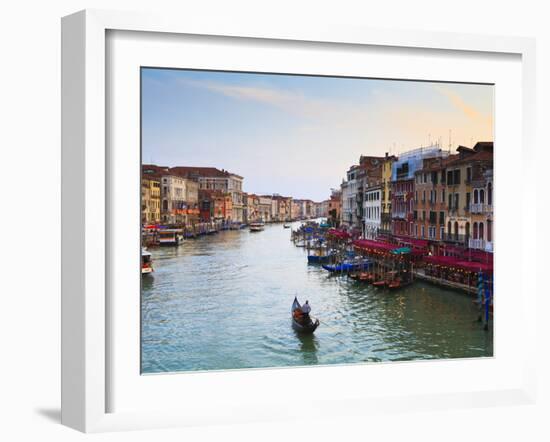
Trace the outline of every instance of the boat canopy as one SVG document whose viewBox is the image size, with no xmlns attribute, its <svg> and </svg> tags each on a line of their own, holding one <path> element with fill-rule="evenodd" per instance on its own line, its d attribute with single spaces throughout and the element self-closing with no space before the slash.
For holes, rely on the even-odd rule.
<svg viewBox="0 0 550 442">
<path fill-rule="evenodd" d="M 335 237 L 339 239 L 347 239 L 351 238 L 351 235 L 347 232 L 343 230 L 333 229 L 329 229 L 327 233 L 327 235 L 329 235 Z"/>
<path fill-rule="evenodd" d="M 411 248 L 407 247 L 399 247 L 401 248 L 397 248 L 391 251 L 392 254 L 401 255 L 406 254 L 410 254 L 411 252 Z"/>
</svg>

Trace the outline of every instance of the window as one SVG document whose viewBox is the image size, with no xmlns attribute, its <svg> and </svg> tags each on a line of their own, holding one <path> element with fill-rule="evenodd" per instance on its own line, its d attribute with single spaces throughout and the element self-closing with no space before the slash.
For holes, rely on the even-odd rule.
<svg viewBox="0 0 550 442">
<path fill-rule="evenodd" d="M 454 194 L 455 200 L 455 210 L 458 210 L 459 206 L 459 196 L 461 196 L 457 193 Z"/>
<path fill-rule="evenodd" d="M 466 183 L 469 183 L 471 180 L 471 167 L 468 167 L 466 170 L 467 175 L 466 179 Z"/>
<path fill-rule="evenodd" d="M 441 197 L 442 195 L 441 201 L 444 205 L 445 201 L 445 190 L 442 190 L 442 192 Z"/>
<path fill-rule="evenodd" d="M 452 208 L 452 194 L 449 194 L 448 197 L 448 207 L 450 211 Z"/>
<path fill-rule="evenodd" d="M 478 223 L 476 222 L 474 222 L 473 227 L 473 240 L 478 239 Z"/>
<path fill-rule="evenodd" d="M 460 169 L 458 169 L 454 171 L 453 176 L 453 184 L 460 184 Z"/>
<path fill-rule="evenodd" d="M 487 186 L 487 203 L 490 205 L 492 205 L 492 184 L 490 181 Z M 488 240 L 490 241 L 489 237 L 489 233 L 488 236 Z"/>
<path fill-rule="evenodd" d="M 447 184 L 449 185 L 453 185 L 453 173 L 452 171 L 448 171 L 447 174 Z"/>
<path fill-rule="evenodd" d="M 479 225 L 479 239 L 483 240 L 484 238 L 484 227 L 483 222 L 480 222 Z"/>
<path fill-rule="evenodd" d="M 425 228 L 423 224 L 421 227 L 421 237 L 424 238 L 425 236 Z"/>
<path fill-rule="evenodd" d="M 478 191 L 476 188 L 474 191 L 474 204 L 477 204 L 478 202 Z"/>
<path fill-rule="evenodd" d="M 442 227 L 444 224 L 445 216 L 445 212 L 441 211 L 439 213 L 439 223 Z"/>
<path fill-rule="evenodd" d="M 482 189 L 480 189 L 479 194 L 479 201 L 482 205 L 484 202 L 484 190 Z"/>
<path fill-rule="evenodd" d="M 471 196 L 469 192 L 467 193 L 466 194 L 466 210 L 469 210 L 470 206 L 470 196 Z"/>
<path fill-rule="evenodd" d="M 491 242 L 492 240 L 492 220 L 487 220 L 487 241 Z"/>
</svg>

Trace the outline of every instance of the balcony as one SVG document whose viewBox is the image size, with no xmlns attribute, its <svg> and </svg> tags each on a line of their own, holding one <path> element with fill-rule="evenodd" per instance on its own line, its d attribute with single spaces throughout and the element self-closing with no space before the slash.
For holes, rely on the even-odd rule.
<svg viewBox="0 0 550 442">
<path fill-rule="evenodd" d="M 470 212 L 474 214 L 484 214 L 493 213 L 493 208 L 491 203 L 491 205 L 482 203 L 474 203 L 470 204 Z"/>
<path fill-rule="evenodd" d="M 469 248 L 481 250 L 489 252 L 493 252 L 493 244 L 491 241 L 487 241 L 483 239 L 471 239 L 470 237 L 468 244 Z"/>
<path fill-rule="evenodd" d="M 454 234 L 444 233 L 442 238 L 444 241 L 457 243 L 464 244 L 464 245 L 468 244 L 469 237 L 463 234 Z"/>
<path fill-rule="evenodd" d="M 405 219 L 407 215 L 407 212 L 403 212 L 405 211 L 401 212 L 392 212 L 392 218 L 398 218 Z"/>
</svg>

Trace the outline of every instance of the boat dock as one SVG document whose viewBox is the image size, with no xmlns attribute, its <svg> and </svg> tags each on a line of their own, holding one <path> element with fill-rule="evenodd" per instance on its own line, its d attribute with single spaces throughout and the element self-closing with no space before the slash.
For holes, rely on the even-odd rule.
<svg viewBox="0 0 550 442">
<path fill-rule="evenodd" d="M 455 290 L 459 290 L 473 295 L 477 295 L 478 291 L 477 287 L 464 284 L 457 282 L 431 276 L 426 275 L 423 270 L 413 270 L 414 278 L 420 280 L 428 282 L 441 287 L 450 288 Z"/>
</svg>

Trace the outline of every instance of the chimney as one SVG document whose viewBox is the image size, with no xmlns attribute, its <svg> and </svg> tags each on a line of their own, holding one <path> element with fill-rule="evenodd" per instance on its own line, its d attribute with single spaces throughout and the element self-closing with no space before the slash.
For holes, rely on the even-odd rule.
<svg viewBox="0 0 550 442">
<path fill-rule="evenodd" d="M 386 153 L 385 151 L 385 158 L 388 159 L 388 155 L 389 156 L 387 151 Z"/>
</svg>

